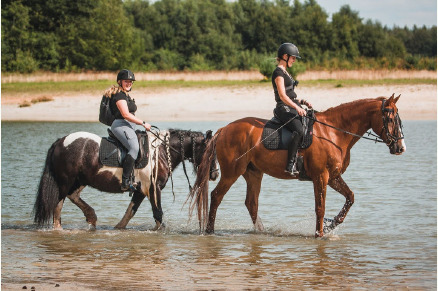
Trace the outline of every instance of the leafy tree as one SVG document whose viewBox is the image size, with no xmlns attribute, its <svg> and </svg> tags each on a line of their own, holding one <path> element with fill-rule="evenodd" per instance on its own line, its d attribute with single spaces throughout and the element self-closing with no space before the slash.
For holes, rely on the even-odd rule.
<svg viewBox="0 0 438 291">
<path fill-rule="evenodd" d="M 348 58 L 353 58 L 359 56 L 358 39 L 359 41 L 359 33 L 358 31 L 361 24 L 361 20 L 358 15 L 358 12 L 352 11 L 348 4 L 341 7 L 340 12 L 332 14 L 333 39 L 334 43 L 334 47 L 340 56 L 345 56 Z"/>
</svg>

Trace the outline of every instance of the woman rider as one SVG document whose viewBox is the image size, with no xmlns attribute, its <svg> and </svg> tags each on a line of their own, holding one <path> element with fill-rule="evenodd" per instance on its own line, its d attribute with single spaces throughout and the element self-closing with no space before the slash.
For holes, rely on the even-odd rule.
<svg viewBox="0 0 438 291">
<path fill-rule="evenodd" d="M 308 102 L 302 99 L 297 99 L 297 95 L 294 91 L 295 83 L 296 83 L 287 71 L 287 68 L 291 67 L 296 60 L 296 58 L 301 58 L 297 47 L 291 43 L 284 43 L 278 48 L 277 59 L 278 64 L 272 75 L 272 83 L 277 104 L 274 110 L 274 114 L 279 118 L 292 133 L 292 139 L 288 147 L 288 158 L 285 171 L 293 175 L 300 173 L 295 168 L 298 146 L 303 136 L 303 129 L 301 116 L 305 116 L 306 112 L 301 106 L 302 104 L 312 109 L 312 105 Z"/>
<path fill-rule="evenodd" d="M 130 187 L 130 178 L 134 168 L 134 164 L 139 152 L 139 145 L 136 133 L 135 132 L 135 125 L 142 125 L 146 130 L 150 130 L 151 126 L 150 124 L 138 118 L 134 115 L 137 109 L 134 99 L 129 96 L 135 77 L 133 73 L 130 70 L 124 69 L 118 73 L 117 78 L 118 86 L 113 86 L 106 91 L 105 95 L 111 97 L 110 108 L 116 119 L 114 121 L 111 126 L 111 130 L 118 139 L 128 151 L 126 156 L 123 161 L 123 171 L 121 185 L 121 190 L 126 192 Z"/>
</svg>

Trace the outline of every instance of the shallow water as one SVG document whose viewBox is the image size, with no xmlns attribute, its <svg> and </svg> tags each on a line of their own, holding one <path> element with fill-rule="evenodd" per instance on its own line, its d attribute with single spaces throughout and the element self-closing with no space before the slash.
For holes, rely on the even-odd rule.
<svg viewBox="0 0 438 291">
<path fill-rule="evenodd" d="M 128 195 L 103 193 L 86 187 L 80 196 L 95 209 L 98 217 L 97 231 L 90 231 L 81 211 L 68 200 L 64 205 L 62 216 L 64 231 L 38 230 L 33 226 L 31 213 L 40 176 L 48 148 L 58 138 L 74 131 L 88 131 L 104 136 L 107 129 L 98 123 L 2 123 L 1 195 L 2 235 L 2 283 L 17 284 L 30 283 L 71 283 L 93 289 L 117 290 L 124 289 L 148 290 L 237 289 L 331 289 L 337 287 L 352 289 L 410 288 L 419 289 L 436 289 L 436 272 L 437 156 L 436 121 L 404 121 L 407 151 L 401 156 L 392 156 L 384 145 L 364 140 L 357 143 L 352 151 L 350 166 L 343 178 L 355 193 L 355 202 L 344 223 L 325 239 L 314 239 L 314 211 L 313 188 L 310 182 L 277 180 L 265 175 L 261 191 L 259 213 L 266 229 L 262 234 L 253 232 L 251 220 L 244 204 L 245 182 L 241 179 L 230 189 L 218 210 L 215 236 L 198 236 L 196 220 L 188 221 L 188 208 L 184 204 L 188 191 L 188 185 L 181 166 L 174 174 L 175 199 L 172 194 L 170 182 L 164 190 L 162 201 L 166 230 L 158 232 L 149 231 L 154 225 L 149 201 L 144 201 L 125 231 L 112 230 L 126 210 L 130 200 Z M 174 128 L 198 130 L 217 129 L 226 124 L 222 122 L 199 122 L 163 123 L 154 124 L 163 129 Z M 341 195 L 330 189 L 327 193 L 326 217 L 334 217 L 345 202 Z M 210 191 L 216 183 L 210 182 Z M 189 177 L 193 185 L 194 174 Z"/>
</svg>

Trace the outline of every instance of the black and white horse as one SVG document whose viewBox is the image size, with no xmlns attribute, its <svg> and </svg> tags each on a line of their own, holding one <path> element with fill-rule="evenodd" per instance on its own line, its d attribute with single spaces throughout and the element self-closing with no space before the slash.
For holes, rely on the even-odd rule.
<svg viewBox="0 0 438 291">
<path fill-rule="evenodd" d="M 94 134 L 86 132 L 76 132 L 59 139 L 53 143 L 48 152 L 43 173 L 39 185 L 34 210 L 34 220 L 39 226 L 49 224 L 53 217 L 53 229 L 62 229 L 61 222 L 61 212 L 65 198 L 69 199 L 82 210 L 91 228 L 96 228 L 97 217 L 93 208 L 80 198 L 80 194 L 84 187 L 89 186 L 104 192 L 121 193 L 120 186 L 122 167 L 110 167 L 103 165 L 99 158 L 99 154 L 102 138 Z M 135 181 L 140 182 L 137 190 L 133 192 L 132 199 L 124 216 L 115 227 L 123 230 L 134 215 L 145 197 L 149 198 L 151 204 L 156 225 L 154 229 L 159 229 L 162 224 L 161 191 L 165 186 L 173 170 L 182 162 L 185 170 L 184 159 L 192 162 L 195 168 L 200 164 L 206 145 L 212 136 L 211 131 L 206 133 L 181 130 L 170 130 L 157 133 L 148 132 L 149 148 L 148 164 L 143 168 L 134 170 Z M 215 160 L 211 165 L 210 179 L 215 180 L 218 175 Z"/>
</svg>

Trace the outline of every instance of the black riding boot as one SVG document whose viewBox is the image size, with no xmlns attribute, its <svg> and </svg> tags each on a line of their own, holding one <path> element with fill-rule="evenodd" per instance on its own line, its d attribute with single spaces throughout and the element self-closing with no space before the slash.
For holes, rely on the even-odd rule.
<svg viewBox="0 0 438 291">
<path fill-rule="evenodd" d="M 300 140 L 300 135 L 296 132 L 295 131 L 292 135 L 292 139 L 289 145 L 288 150 L 288 158 L 286 167 L 285 171 L 291 174 L 292 175 L 297 175 L 300 173 L 299 172 L 296 168 L 296 162 L 297 156 L 296 158 L 298 148 L 298 144 Z"/>
<path fill-rule="evenodd" d="M 130 188 L 131 180 L 131 175 L 134 168 L 135 160 L 132 156 L 128 154 L 125 158 L 123 162 L 123 171 L 122 178 L 121 189 L 122 191 L 126 191 Z"/>
</svg>

